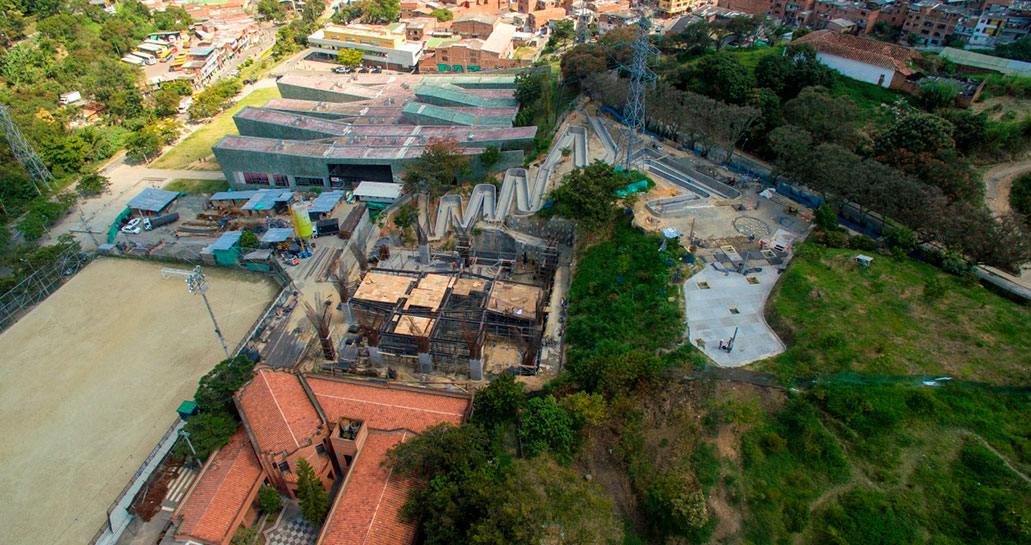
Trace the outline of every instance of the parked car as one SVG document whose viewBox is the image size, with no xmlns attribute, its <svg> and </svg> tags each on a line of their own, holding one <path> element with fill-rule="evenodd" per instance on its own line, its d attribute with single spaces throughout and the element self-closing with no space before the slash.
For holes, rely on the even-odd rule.
<svg viewBox="0 0 1031 545">
<path fill-rule="evenodd" d="M 120 229 L 123 233 L 132 234 L 139 234 L 141 231 L 140 224 L 142 220 L 139 218 L 133 218 L 124 226 Z"/>
<path fill-rule="evenodd" d="M 357 70 L 360 73 L 365 73 L 369 72 L 369 69 L 364 67 L 362 67 Z"/>
<path fill-rule="evenodd" d="M 250 79 L 246 79 L 241 82 L 245 85 L 255 84 L 257 81 L 257 79 L 252 79 L 254 78 Z"/>
<path fill-rule="evenodd" d="M 350 72 L 350 68 L 346 67 L 336 67 L 332 69 L 333 74 L 334 73 L 341 74 L 345 74 Z"/>
<path fill-rule="evenodd" d="M 382 72 L 382 69 L 378 67 L 371 69 L 372 74 L 373 73 L 377 73 L 377 74 Z"/>
</svg>

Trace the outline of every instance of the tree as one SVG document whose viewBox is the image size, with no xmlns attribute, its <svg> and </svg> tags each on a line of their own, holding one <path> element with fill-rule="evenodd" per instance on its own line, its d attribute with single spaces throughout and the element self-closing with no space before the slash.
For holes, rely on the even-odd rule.
<svg viewBox="0 0 1031 545">
<path fill-rule="evenodd" d="M 76 187 L 78 192 L 84 196 L 89 196 L 101 194 L 110 186 L 110 180 L 96 171 L 91 171 L 81 177 Z"/>
<path fill-rule="evenodd" d="M 489 144 L 480 155 L 479 157 L 481 165 L 483 166 L 485 170 L 489 170 L 501 160 L 501 152 L 498 147 Z"/>
<path fill-rule="evenodd" d="M 310 24 L 314 24 L 325 11 L 326 7 L 324 0 L 306 0 L 301 11 L 301 20 Z"/>
<path fill-rule="evenodd" d="M 614 191 L 624 188 L 629 182 L 624 174 L 615 171 L 613 166 L 597 160 L 587 166 L 574 169 L 563 177 L 561 185 L 550 193 L 549 198 L 553 201 L 555 212 L 565 217 L 577 220 L 583 229 L 592 229 L 611 219 L 615 213 L 617 196 Z"/>
<path fill-rule="evenodd" d="M 257 236 L 254 232 L 249 230 L 245 230 L 241 235 L 239 242 L 240 246 L 244 249 L 248 249 L 257 248 L 259 244 L 259 241 Z"/>
<path fill-rule="evenodd" d="M 338 52 L 336 62 L 339 64 L 352 67 L 360 65 L 363 58 L 363 54 L 361 50 L 353 49 L 343 49 Z"/>
<path fill-rule="evenodd" d="M 783 112 L 785 120 L 789 123 L 805 129 L 811 134 L 815 143 L 829 142 L 848 148 L 854 147 L 860 138 L 854 124 L 858 116 L 858 110 L 850 100 L 833 96 L 825 87 L 807 87 L 800 92 L 797 97 L 784 103 Z"/>
<path fill-rule="evenodd" d="M 150 129 L 145 127 L 130 134 L 126 139 L 125 145 L 127 158 L 139 163 L 144 162 L 155 156 L 160 152 L 162 145 L 157 135 Z"/>
<path fill-rule="evenodd" d="M 792 46 L 787 48 L 784 55 L 771 55 L 763 57 L 758 63 L 755 69 L 756 82 L 759 87 L 765 87 L 772 90 L 785 100 L 793 99 L 803 88 L 815 86 L 830 87 L 834 84 L 835 72 L 817 60 L 815 49 L 810 45 L 806 44 L 801 46 Z"/>
<path fill-rule="evenodd" d="M 414 194 L 420 194 L 425 197 L 426 217 L 429 222 L 429 201 L 443 194 L 450 187 L 455 185 L 459 176 L 464 175 L 468 169 L 469 158 L 463 154 L 458 142 L 452 135 L 438 138 L 430 138 L 421 155 L 417 158 L 404 164 L 406 170 L 402 177 L 405 191 Z"/>
<path fill-rule="evenodd" d="M 321 482 L 316 475 L 314 470 L 307 460 L 301 456 L 298 461 L 296 468 L 297 482 L 297 495 L 302 517 L 314 526 L 318 527 L 324 522 L 330 506 L 328 495 Z"/>
<path fill-rule="evenodd" d="M 414 203 L 408 202 L 401 206 L 394 215 L 393 220 L 394 225 L 403 231 L 406 231 L 414 225 L 418 218 L 418 212 Z"/>
<path fill-rule="evenodd" d="M 479 468 L 488 462 L 493 456 L 490 438 L 479 425 L 463 425 L 439 424 L 426 429 L 415 438 L 400 444 L 388 451 L 385 463 L 401 474 L 428 482 L 442 475 L 456 475 Z"/>
<path fill-rule="evenodd" d="M 279 510 L 282 505 L 282 499 L 278 491 L 271 486 L 263 485 L 258 489 L 258 501 L 261 511 L 265 513 L 273 513 Z"/>
<path fill-rule="evenodd" d="M 184 428 L 189 435 L 189 441 L 196 453 L 196 461 L 203 462 L 215 450 L 225 445 L 239 426 L 239 422 L 230 414 L 219 411 L 214 412 L 202 412 L 189 418 Z M 188 446 L 184 442 L 177 445 L 177 452 L 181 455 L 193 455 Z"/>
<path fill-rule="evenodd" d="M 533 107 L 541 97 L 543 92 L 543 87 L 548 84 L 548 74 L 543 71 L 536 71 L 529 70 L 518 73 L 515 79 L 516 88 L 514 92 L 514 96 L 522 108 L 527 108 Z"/>
<path fill-rule="evenodd" d="M 607 416 L 607 410 L 605 398 L 599 393 L 590 393 L 579 391 L 562 398 L 558 404 L 573 418 L 576 428 L 582 429 L 599 426 L 604 422 Z"/>
<path fill-rule="evenodd" d="M 690 88 L 696 92 L 715 99 L 737 104 L 745 102 L 755 85 L 755 81 L 750 71 L 740 63 L 736 57 L 725 53 L 715 53 L 703 57 L 692 70 L 680 73 L 680 83 L 678 87 L 682 89 Z"/>
<path fill-rule="evenodd" d="M 837 229 L 838 225 L 837 215 L 833 208 L 828 204 L 825 203 L 816 209 L 814 216 L 814 223 L 821 229 L 828 231 L 833 231 Z"/>
<path fill-rule="evenodd" d="M 401 11 L 400 0 L 362 0 L 361 4 L 362 14 L 361 19 L 363 23 L 372 24 L 387 24 L 395 22 L 399 19 Z"/>
<path fill-rule="evenodd" d="M 711 26 L 709 22 L 703 20 L 698 22 L 688 25 L 679 33 L 669 38 L 665 43 L 669 47 L 680 49 L 686 49 L 694 53 L 704 51 L 712 47 L 714 43 Z"/>
<path fill-rule="evenodd" d="M 284 5 L 277 0 L 262 0 L 256 5 L 256 10 L 262 20 L 280 22 L 286 19 L 287 13 Z"/>
<path fill-rule="evenodd" d="M 169 88 L 161 88 L 153 94 L 154 106 L 154 113 L 159 117 L 165 117 L 174 116 L 178 111 L 179 104 L 182 99 L 181 95 L 175 89 Z"/>
<path fill-rule="evenodd" d="M 198 406 L 198 411 L 221 412 L 235 414 L 235 408 L 232 402 L 232 397 L 235 392 L 253 377 L 254 362 L 245 356 L 241 355 L 231 359 L 226 359 L 217 364 L 214 369 L 201 378 L 194 399 Z"/>
<path fill-rule="evenodd" d="M 600 44 L 582 44 L 563 54 L 560 60 L 560 67 L 564 86 L 567 85 L 578 92 L 582 87 L 582 83 L 589 75 L 601 73 L 608 69 L 608 48 Z"/>
<path fill-rule="evenodd" d="M 518 417 L 518 413 L 525 400 L 525 394 L 521 385 L 512 375 L 504 374 L 491 381 L 487 387 L 477 392 L 474 402 L 473 421 L 489 431 L 494 430 L 497 426 L 514 421 Z"/>
<path fill-rule="evenodd" d="M 152 15 L 155 27 L 159 30 L 166 31 L 179 31 L 187 29 L 192 25 L 193 21 L 187 11 L 180 6 L 170 5 L 165 7 L 163 11 L 155 11 Z"/>
<path fill-rule="evenodd" d="M 555 26 L 546 46 L 555 48 L 563 43 L 571 40 L 575 34 L 575 27 L 573 21 L 569 19 L 563 19 L 555 22 Z"/>
<path fill-rule="evenodd" d="M 898 120 L 884 132 L 875 138 L 874 145 L 876 155 L 884 155 L 894 150 L 904 149 L 912 153 L 928 153 L 937 155 L 944 151 L 956 147 L 953 138 L 953 126 L 946 120 L 933 114 L 913 113 Z"/>
<path fill-rule="evenodd" d="M 709 519 L 705 496 L 694 475 L 682 470 L 671 470 L 657 476 L 645 490 L 645 503 L 651 519 L 662 533 L 694 537 L 703 540 L 707 537 L 705 530 L 709 523 Z"/>
<path fill-rule="evenodd" d="M 429 14 L 433 17 L 437 19 L 437 21 L 442 22 L 450 21 L 454 19 L 453 13 L 449 10 L 445 8 L 439 8 L 434 10 Z"/>
<path fill-rule="evenodd" d="M 520 418 L 519 436 L 524 454 L 529 458 L 550 450 L 561 460 L 567 460 L 571 457 L 577 441 L 573 419 L 565 410 L 560 407 L 554 397 L 550 395 L 543 398 L 535 398 L 528 401 L 526 405 L 526 409 Z"/>
</svg>

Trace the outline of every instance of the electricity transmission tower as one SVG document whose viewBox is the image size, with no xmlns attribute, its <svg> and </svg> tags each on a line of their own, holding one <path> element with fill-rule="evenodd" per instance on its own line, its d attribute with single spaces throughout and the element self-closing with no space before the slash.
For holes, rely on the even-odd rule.
<svg viewBox="0 0 1031 545">
<path fill-rule="evenodd" d="M 38 185 L 41 184 L 49 190 L 52 190 L 51 184 L 53 180 L 53 176 L 19 129 L 10 116 L 8 107 L 0 103 L 0 127 L 8 142 L 16 159 L 32 179 L 37 192 L 42 196 L 43 192 Z"/>
<path fill-rule="evenodd" d="M 649 42 L 649 31 L 652 24 L 643 10 L 637 23 L 637 34 L 630 46 L 632 54 L 632 60 L 629 67 L 623 66 L 630 74 L 630 81 L 623 113 L 625 124 L 620 133 L 620 148 L 617 163 L 629 170 L 640 152 L 640 133 L 645 127 L 646 91 L 650 83 L 656 80 L 657 76 L 648 66 L 649 59 L 659 53 Z"/>
<path fill-rule="evenodd" d="M 580 1 L 575 5 L 579 5 L 576 22 L 576 43 L 581 44 L 586 43 L 590 34 L 590 12 L 587 10 L 586 1 Z"/>
</svg>

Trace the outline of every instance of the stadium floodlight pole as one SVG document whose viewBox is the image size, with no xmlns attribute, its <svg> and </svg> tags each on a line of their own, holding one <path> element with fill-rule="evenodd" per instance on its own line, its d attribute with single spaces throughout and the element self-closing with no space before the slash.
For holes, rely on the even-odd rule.
<svg viewBox="0 0 1031 545">
<path fill-rule="evenodd" d="M 198 264 L 186 278 L 186 282 L 189 292 L 194 295 L 201 295 L 215 328 L 215 332 L 228 359 L 232 359 L 221 331 L 206 296 L 206 292 L 208 288 L 205 275 Z"/>
</svg>

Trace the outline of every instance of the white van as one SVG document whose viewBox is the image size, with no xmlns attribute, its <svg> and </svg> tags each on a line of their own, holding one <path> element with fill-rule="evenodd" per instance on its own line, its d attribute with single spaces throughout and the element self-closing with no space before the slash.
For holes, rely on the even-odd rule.
<svg viewBox="0 0 1031 545">
<path fill-rule="evenodd" d="M 189 109 L 193 102 L 193 96 L 189 96 L 182 99 L 178 107 L 178 113 L 186 113 Z"/>
</svg>

